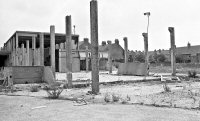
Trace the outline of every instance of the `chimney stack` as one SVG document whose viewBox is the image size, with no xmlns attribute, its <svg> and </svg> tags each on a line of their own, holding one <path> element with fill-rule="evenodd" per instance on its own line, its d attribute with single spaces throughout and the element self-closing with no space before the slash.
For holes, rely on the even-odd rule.
<svg viewBox="0 0 200 121">
<path fill-rule="evenodd" d="M 109 40 L 108 39 L 107 44 L 111 44 L 113 43 Z"/>
<path fill-rule="evenodd" d="M 106 45 L 106 41 L 102 41 L 102 46 L 105 46 Z"/>
<path fill-rule="evenodd" d="M 119 45 L 119 40 L 117 39 L 115 39 L 115 44 Z"/>
<path fill-rule="evenodd" d="M 88 43 L 89 41 L 89 39 L 88 38 L 84 38 L 84 43 Z"/>
</svg>

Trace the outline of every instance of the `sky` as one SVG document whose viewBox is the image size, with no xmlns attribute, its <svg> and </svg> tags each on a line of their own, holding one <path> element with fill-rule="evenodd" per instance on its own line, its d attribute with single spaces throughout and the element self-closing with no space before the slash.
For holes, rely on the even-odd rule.
<svg viewBox="0 0 200 121">
<path fill-rule="evenodd" d="M 162 49 L 170 49 L 170 34 L 167 27 L 174 27 L 175 31 L 175 43 L 177 47 L 186 46 L 189 41 L 193 45 L 200 45 L 199 37 L 200 31 L 200 6 L 199 8 L 200 2 L 199 0 L 98 0 L 98 17 L 99 45 L 103 41 L 111 40 L 114 44 L 114 39 L 119 39 L 120 45 L 124 47 L 123 37 L 128 37 L 128 50 L 144 50 L 144 42 L 143 38 L 142 33 L 147 31 L 147 16 L 143 16 L 145 12 L 150 12 L 151 14 L 149 18 L 149 50 Z M 55 29 L 56 33 L 65 33 L 65 16 L 70 15 L 72 16 L 72 25 L 76 25 L 76 34 L 79 34 L 80 38 L 79 41 L 82 41 L 84 37 L 90 38 L 90 0 L 0 0 L 0 48 L 4 44 L 15 31 L 33 31 L 50 32 L 50 25 L 55 25 Z"/>
</svg>

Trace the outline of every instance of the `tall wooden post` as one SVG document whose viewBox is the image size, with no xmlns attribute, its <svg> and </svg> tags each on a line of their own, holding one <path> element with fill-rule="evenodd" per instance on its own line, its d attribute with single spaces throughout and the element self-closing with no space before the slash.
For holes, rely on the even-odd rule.
<svg viewBox="0 0 200 121">
<path fill-rule="evenodd" d="M 15 41 L 15 37 L 14 36 L 12 42 L 13 40 L 13 66 L 16 66 L 16 50 L 15 45 L 16 45 Z"/>
<path fill-rule="evenodd" d="M 110 74 L 112 74 L 112 59 L 111 54 L 111 50 L 109 47 L 108 56 L 108 69 Z M 110 45 L 108 46 L 110 47 Z"/>
<path fill-rule="evenodd" d="M 125 63 L 128 63 L 128 44 L 127 37 L 125 37 L 123 38 L 124 42 L 124 51 L 125 59 Z"/>
<path fill-rule="evenodd" d="M 90 3 L 90 19 L 91 35 L 91 41 L 92 49 L 91 47 L 92 67 L 92 93 L 94 94 L 98 94 L 99 92 L 99 63 L 98 59 L 99 61 L 98 53 L 99 49 L 98 48 L 98 9 L 97 2 L 96 0 L 92 0 Z"/>
<path fill-rule="evenodd" d="M 30 45 L 29 44 L 29 40 L 26 40 L 26 51 L 27 55 L 26 53 L 27 57 L 26 62 L 26 66 L 29 66 L 30 62 L 29 59 L 31 58 L 29 56 L 30 52 L 29 54 L 29 49 Z"/>
<path fill-rule="evenodd" d="M 52 25 L 50 27 L 50 44 L 51 56 L 50 54 L 51 58 L 51 65 L 52 71 L 54 75 L 55 78 L 55 27 L 56 26 Z"/>
<path fill-rule="evenodd" d="M 16 56 L 15 61 L 16 61 L 15 66 L 19 66 L 19 53 L 18 55 L 19 52 L 18 43 L 19 45 L 18 40 L 18 34 L 16 32 L 16 42 L 15 40 L 16 44 L 16 48 L 15 51 L 16 53 L 15 58 Z"/>
<path fill-rule="evenodd" d="M 142 34 L 144 38 L 144 47 L 145 61 L 145 71 L 146 69 L 145 76 L 149 75 L 148 74 L 148 68 L 149 70 L 148 64 L 149 60 L 148 62 L 148 34 L 146 33 L 142 33 Z"/>
<path fill-rule="evenodd" d="M 88 46 L 86 46 L 86 54 L 85 52 L 86 56 L 86 72 L 90 71 L 89 70 L 89 65 L 88 52 Z"/>
<path fill-rule="evenodd" d="M 43 66 L 44 66 L 44 34 L 42 33 L 40 33 L 40 65 Z"/>
<path fill-rule="evenodd" d="M 71 38 L 72 40 L 71 36 L 72 32 L 71 20 L 71 16 L 66 16 L 66 66 L 67 72 L 66 70 L 67 79 L 68 87 L 71 88 L 72 86 L 72 57 L 71 42 Z"/>
<path fill-rule="evenodd" d="M 36 60 L 35 56 L 36 52 L 36 39 L 34 35 L 32 38 L 32 50 L 33 54 L 32 59 L 32 66 L 35 66 L 36 64 Z"/>
<path fill-rule="evenodd" d="M 21 44 L 22 52 L 22 66 L 25 66 L 25 55 L 24 44 Z"/>
<path fill-rule="evenodd" d="M 175 60 L 175 40 L 174 27 L 169 27 L 168 29 L 170 33 L 171 49 L 171 62 L 172 72 L 172 76 L 175 76 L 176 74 Z"/>
</svg>

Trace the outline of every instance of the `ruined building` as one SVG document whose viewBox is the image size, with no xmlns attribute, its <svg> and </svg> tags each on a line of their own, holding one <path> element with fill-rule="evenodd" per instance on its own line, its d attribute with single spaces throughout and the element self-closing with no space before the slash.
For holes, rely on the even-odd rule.
<svg viewBox="0 0 200 121">
<path fill-rule="evenodd" d="M 20 31 L 16 31 L 8 40 L 4 45 L 4 46 L 0 51 L 0 65 L 1 67 L 10 66 L 49 66 L 51 65 L 50 56 L 51 56 L 50 51 L 50 33 L 44 32 L 40 32 Z M 83 41 L 79 41 L 79 35 L 74 35 L 73 33 L 72 38 L 72 72 L 76 72 L 87 69 L 86 68 L 86 48 L 88 48 L 88 53 L 89 63 L 91 63 L 91 45 L 89 41 L 86 37 Z M 119 60 L 123 60 L 124 58 L 124 52 L 123 48 L 119 45 L 119 42 L 116 38 L 115 43 L 112 44 L 111 41 L 107 41 L 107 44 L 104 40 L 102 43 L 99 47 L 99 57 L 100 69 L 103 70 L 107 70 L 108 66 L 108 56 L 110 53 L 112 60 L 112 61 Z M 57 33 L 55 33 L 55 71 L 58 72 L 65 72 L 66 70 L 66 39 L 65 34 Z M 91 69 L 91 64 L 89 64 L 89 69 Z"/>
</svg>

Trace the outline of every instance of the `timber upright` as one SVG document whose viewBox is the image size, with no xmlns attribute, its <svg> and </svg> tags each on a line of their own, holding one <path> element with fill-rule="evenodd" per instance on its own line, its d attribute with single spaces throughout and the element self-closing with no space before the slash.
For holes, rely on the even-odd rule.
<svg viewBox="0 0 200 121">
<path fill-rule="evenodd" d="M 146 33 L 142 33 L 142 34 L 144 38 L 144 47 L 145 61 L 145 70 L 146 68 L 145 76 L 149 75 L 148 74 L 148 69 L 149 67 L 148 62 L 149 64 L 148 57 L 148 34 Z"/>
<path fill-rule="evenodd" d="M 72 57 L 71 53 L 72 54 L 71 46 L 71 42 L 72 36 L 71 38 L 72 31 L 71 20 L 71 16 L 66 16 L 66 72 L 68 87 L 71 88 L 72 88 Z"/>
<path fill-rule="evenodd" d="M 44 34 L 42 33 L 40 33 L 40 65 L 43 66 L 44 66 Z"/>
<path fill-rule="evenodd" d="M 170 37 L 171 49 L 170 48 L 171 52 L 170 50 L 171 54 L 171 62 L 172 72 L 172 76 L 175 76 L 176 74 L 175 60 L 175 38 L 174 31 L 174 27 L 169 27 L 168 29 L 170 33 Z"/>
<path fill-rule="evenodd" d="M 88 53 L 89 49 L 88 51 L 88 46 L 86 46 L 86 72 L 90 71 L 89 70 L 89 66 Z"/>
<path fill-rule="evenodd" d="M 124 42 L 124 50 L 125 52 L 124 51 L 125 59 L 125 63 L 128 63 L 128 42 L 127 37 L 125 37 L 123 38 Z"/>
<path fill-rule="evenodd" d="M 91 42 L 92 48 L 91 48 L 92 70 L 92 93 L 94 94 L 98 94 L 99 92 L 99 63 L 98 50 L 99 52 L 98 47 L 98 17 L 97 2 L 96 0 L 92 0 L 90 3 L 90 19 L 91 35 Z"/>
<path fill-rule="evenodd" d="M 51 25 L 50 28 L 50 43 L 51 57 L 51 66 L 54 77 L 55 77 L 55 26 Z"/>
</svg>

